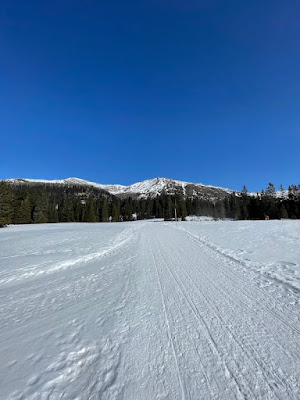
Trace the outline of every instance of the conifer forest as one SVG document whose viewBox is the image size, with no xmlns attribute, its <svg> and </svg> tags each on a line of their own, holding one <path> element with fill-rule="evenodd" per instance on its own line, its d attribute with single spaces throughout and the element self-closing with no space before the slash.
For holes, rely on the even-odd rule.
<svg viewBox="0 0 300 400">
<path fill-rule="evenodd" d="M 72 185 L 49 185 L 43 184 L 25 185 L 11 185 L 1 180 L 0 185 L 0 226 L 12 224 L 48 223 L 67 222 L 114 222 L 160 218 L 171 221 L 175 216 L 175 207 L 178 218 L 184 220 L 187 215 L 204 216 L 210 216 L 216 219 L 228 218 L 238 220 L 256 220 L 268 218 L 273 219 L 289 218 L 294 219 L 300 218 L 300 185 L 290 185 L 287 192 L 281 186 L 281 191 L 277 192 L 271 182 L 268 187 L 255 195 L 249 195 L 245 186 L 240 193 L 233 192 L 223 199 L 207 200 L 196 197 L 185 197 L 181 195 L 162 195 L 154 197 L 147 197 L 142 199 L 130 197 L 122 198 L 112 195 L 101 189 Z"/>
</svg>

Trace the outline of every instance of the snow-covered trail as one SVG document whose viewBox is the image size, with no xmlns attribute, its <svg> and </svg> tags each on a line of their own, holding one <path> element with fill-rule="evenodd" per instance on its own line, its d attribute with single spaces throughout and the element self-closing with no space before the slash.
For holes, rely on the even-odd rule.
<svg viewBox="0 0 300 400">
<path fill-rule="evenodd" d="M 300 333 L 299 314 L 296 309 L 259 285 L 259 281 L 245 271 L 245 266 L 218 251 L 172 223 L 152 222 L 139 222 L 124 224 L 62 224 L 57 226 L 13 228 L 6 237 L 1 231 L 0 242 L 0 283 L 1 326 L 0 331 L 0 398 L 7 399 L 240 399 L 299 399 L 300 353 Z M 40 238 L 51 238 L 46 245 Z"/>
</svg>

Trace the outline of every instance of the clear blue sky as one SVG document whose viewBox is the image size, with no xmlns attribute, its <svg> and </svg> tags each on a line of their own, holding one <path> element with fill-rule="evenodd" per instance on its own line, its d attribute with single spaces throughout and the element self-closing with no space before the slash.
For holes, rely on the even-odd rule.
<svg viewBox="0 0 300 400">
<path fill-rule="evenodd" d="M 15 177 L 58 179 L 74 176 L 102 183 L 118 183 L 125 184 L 160 176 L 227 187 L 240 190 L 244 184 L 251 190 L 265 188 L 270 180 L 276 185 L 299 184 L 300 156 L 300 4 L 299 0 L 283 1 L 151 0 L 127 1 L 77 0 L 29 1 L 2 0 L 0 7 L 0 132 L 1 136 L 0 179 Z"/>
</svg>

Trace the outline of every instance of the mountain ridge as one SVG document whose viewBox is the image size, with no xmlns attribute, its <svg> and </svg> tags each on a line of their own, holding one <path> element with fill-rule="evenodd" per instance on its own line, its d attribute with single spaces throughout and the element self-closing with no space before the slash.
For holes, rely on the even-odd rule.
<svg viewBox="0 0 300 400">
<path fill-rule="evenodd" d="M 134 183 L 128 186 L 116 184 L 102 184 L 81 179 L 76 177 L 66 178 L 67 179 L 57 180 L 31 179 L 20 178 L 14 179 L 8 179 L 5 181 L 13 185 L 22 184 L 51 184 L 77 186 L 90 186 L 104 190 L 118 197 L 130 197 L 139 198 L 156 197 L 163 194 L 172 195 L 179 194 L 188 197 L 199 197 L 213 200 L 227 197 L 235 191 L 229 189 L 210 185 L 205 185 L 201 183 L 195 183 L 171 179 L 169 178 L 159 177 Z"/>
</svg>

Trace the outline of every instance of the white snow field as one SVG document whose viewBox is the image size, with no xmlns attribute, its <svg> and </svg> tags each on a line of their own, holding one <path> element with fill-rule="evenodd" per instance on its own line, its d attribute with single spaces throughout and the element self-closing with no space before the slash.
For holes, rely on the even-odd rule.
<svg viewBox="0 0 300 400">
<path fill-rule="evenodd" d="M 300 399 L 300 328 L 299 317 L 300 221 L 221 221 L 166 223 L 159 221 L 140 221 L 131 223 L 81 224 L 60 224 L 11 226 L 0 231 L 0 399 L 56 400 L 123 399 L 129 400 L 176 399 Z"/>
</svg>

